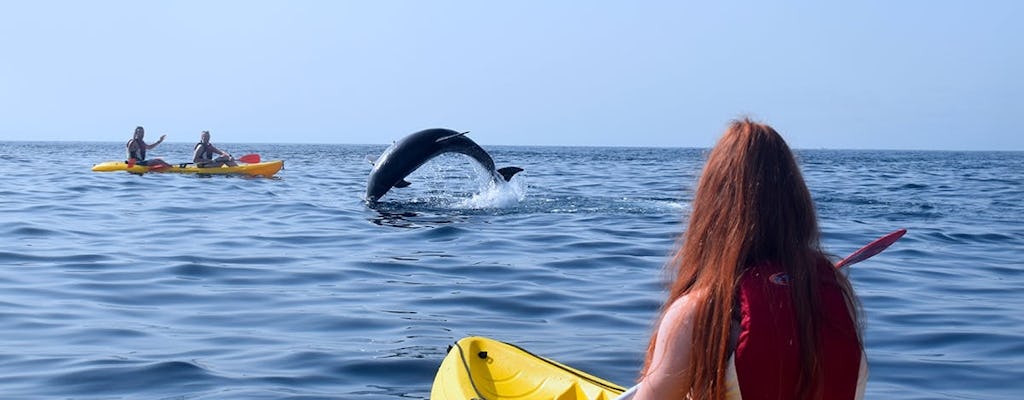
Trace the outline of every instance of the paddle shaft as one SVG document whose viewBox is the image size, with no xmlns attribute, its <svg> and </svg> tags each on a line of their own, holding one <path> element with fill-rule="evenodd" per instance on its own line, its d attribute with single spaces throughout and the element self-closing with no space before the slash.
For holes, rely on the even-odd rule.
<svg viewBox="0 0 1024 400">
<path fill-rule="evenodd" d="M 235 159 L 248 164 L 253 164 L 261 162 L 261 158 L 259 154 L 247 154 Z M 148 166 L 150 171 L 158 171 L 162 169 L 171 166 L 169 165 L 162 164 L 158 164 L 153 166 Z M 136 164 L 136 159 L 129 159 L 127 162 L 128 168 L 133 168 Z M 195 163 L 180 163 L 179 166 L 191 165 Z"/>
</svg>

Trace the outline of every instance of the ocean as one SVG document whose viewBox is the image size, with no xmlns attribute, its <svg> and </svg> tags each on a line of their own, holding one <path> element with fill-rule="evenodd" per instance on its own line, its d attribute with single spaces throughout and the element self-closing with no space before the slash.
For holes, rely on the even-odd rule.
<svg viewBox="0 0 1024 400">
<path fill-rule="evenodd" d="M 705 149 L 485 146 L 499 166 L 524 167 L 511 183 L 494 187 L 468 157 L 444 154 L 410 176 L 411 187 L 392 190 L 375 209 L 361 201 L 371 166 L 365 158 L 379 154 L 386 145 L 223 144 L 232 154 L 259 153 L 264 160 L 285 159 L 285 168 L 273 179 L 169 174 L 93 173 L 92 164 L 124 157 L 123 143 L 0 142 L 0 399 L 425 399 L 447 347 L 459 338 L 476 334 L 504 341 L 627 386 L 636 378 L 656 312 L 664 297 L 664 265 L 682 232 Z M 797 153 L 817 206 L 826 249 L 840 257 L 897 228 L 908 228 L 908 234 L 884 253 L 852 267 L 849 273 L 864 306 L 870 399 L 1020 399 L 1024 391 L 1024 153 L 804 150 Z M 190 156 L 191 143 L 165 143 L 150 153 L 177 163 Z"/>
</svg>

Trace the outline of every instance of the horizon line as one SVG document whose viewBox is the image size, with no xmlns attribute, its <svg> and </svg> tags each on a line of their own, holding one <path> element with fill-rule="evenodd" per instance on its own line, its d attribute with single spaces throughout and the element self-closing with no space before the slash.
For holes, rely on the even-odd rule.
<svg viewBox="0 0 1024 400">
<path fill-rule="evenodd" d="M 1003 153 L 1024 152 L 1024 149 L 922 149 L 900 148 L 857 148 L 809 147 L 793 147 L 793 151 L 889 151 L 898 152 L 902 151 L 911 152 L 992 152 Z M 486 145 L 492 147 L 550 147 L 555 148 L 564 147 L 640 149 L 684 149 L 705 150 L 713 147 L 651 145 L 611 145 L 589 144 L 495 144 Z M 249 145 L 314 145 L 337 146 L 391 146 L 383 143 L 340 143 L 318 142 L 250 142 L 217 141 L 226 145 L 240 144 Z M 119 143 L 119 141 L 105 140 L 32 140 L 2 139 L 0 143 Z M 163 143 L 192 143 L 188 141 L 166 141 Z"/>
</svg>

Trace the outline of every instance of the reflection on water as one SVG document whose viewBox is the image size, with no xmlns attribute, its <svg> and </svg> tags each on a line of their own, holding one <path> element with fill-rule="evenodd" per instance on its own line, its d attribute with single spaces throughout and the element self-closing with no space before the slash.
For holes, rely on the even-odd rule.
<svg viewBox="0 0 1024 400">
<path fill-rule="evenodd" d="M 383 210 L 378 207 L 376 209 L 378 213 L 376 217 L 368 219 L 373 223 L 377 225 L 394 227 L 399 228 L 418 228 L 423 227 L 410 219 L 419 216 L 419 213 L 408 211 L 400 211 L 394 212 Z M 444 221 L 441 223 L 450 223 L 450 221 Z"/>
</svg>

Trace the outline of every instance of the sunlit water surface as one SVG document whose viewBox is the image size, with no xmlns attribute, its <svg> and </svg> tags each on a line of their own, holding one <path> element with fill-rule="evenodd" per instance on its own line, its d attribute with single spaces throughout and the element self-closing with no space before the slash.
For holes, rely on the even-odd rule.
<svg viewBox="0 0 1024 400">
<path fill-rule="evenodd" d="M 375 209 L 361 202 L 370 166 L 365 156 L 378 154 L 384 146 L 224 144 L 230 152 L 286 160 L 285 169 L 274 179 L 90 172 L 90 165 L 123 156 L 121 143 L 0 143 L 0 398 L 342 399 L 428 398 L 433 376 L 450 342 L 471 334 L 501 339 L 625 385 L 636 377 L 655 313 L 663 298 L 663 265 L 681 232 L 705 151 L 692 149 L 489 147 L 499 167 L 514 165 L 526 169 L 507 185 L 493 186 L 469 158 L 448 154 L 432 161 L 408 178 L 412 186 L 391 191 Z M 970 153 L 932 152 L 800 151 L 800 162 L 816 200 L 827 249 L 840 257 L 897 227 L 911 232 L 887 252 L 852 268 L 851 275 L 865 308 L 867 349 L 871 368 L 869 399 L 1019 399 L 1024 391 L 1024 264 L 1024 154 L 1017 152 Z M 152 152 L 175 162 L 189 153 L 190 144 L 167 143 Z"/>
</svg>

